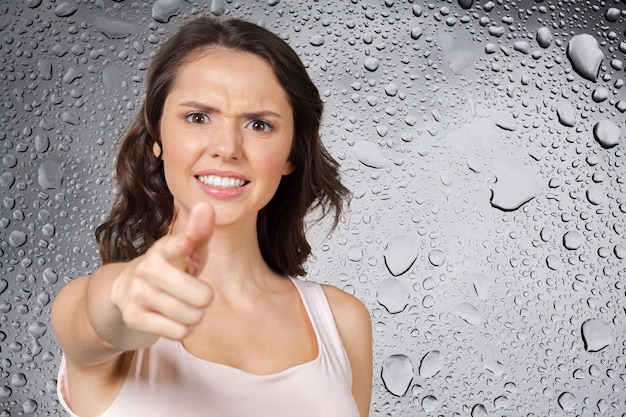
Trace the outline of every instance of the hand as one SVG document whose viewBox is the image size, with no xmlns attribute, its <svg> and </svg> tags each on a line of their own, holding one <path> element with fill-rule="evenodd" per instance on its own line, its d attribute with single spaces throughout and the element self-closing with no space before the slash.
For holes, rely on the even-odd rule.
<svg viewBox="0 0 626 417">
<path fill-rule="evenodd" d="M 208 204 L 198 204 L 192 209 L 184 234 L 168 235 L 160 239 L 143 255 L 130 262 L 128 266 L 112 285 L 111 297 L 113 303 L 120 311 L 125 325 L 131 330 L 155 336 L 147 341 L 148 346 L 161 336 L 180 341 L 190 334 L 203 317 L 205 309 L 213 300 L 213 291 L 207 283 L 197 279 L 197 275 L 201 272 L 208 256 L 208 245 L 214 226 L 214 211 Z"/>
</svg>

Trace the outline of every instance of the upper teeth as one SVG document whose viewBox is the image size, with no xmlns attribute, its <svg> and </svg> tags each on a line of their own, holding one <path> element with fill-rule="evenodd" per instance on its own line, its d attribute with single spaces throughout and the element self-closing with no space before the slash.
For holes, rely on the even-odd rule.
<svg viewBox="0 0 626 417">
<path fill-rule="evenodd" d="M 198 176 L 198 179 L 204 184 L 216 187 L 227 188 L 235 188 L 243 186 L 245 183 L 245 181 L 240 179 L 228 177 L 223 177 L 212 175 L 206 176 Z"/>
</svg>

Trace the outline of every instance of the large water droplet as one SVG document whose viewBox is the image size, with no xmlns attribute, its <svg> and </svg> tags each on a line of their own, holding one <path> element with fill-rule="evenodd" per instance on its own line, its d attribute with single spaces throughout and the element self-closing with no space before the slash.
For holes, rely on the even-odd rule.
<svg viewBox="0 0 626 417">
<path fill-rule="evenodd" d="M 553 36 L 550 30 L 546 27 L 542 27 L 538 29 L 536 38 L 539 45 L 543 48 L 548 48 L 551 44 L 553 40 Z"/>
<path fill-rule="evenodd" d="M 438 350 L 432 350 L 425 354 L 420 362 L 419 371 L 420 377 L 425 378 L 431 378 L 442 370 L 444 365 L 444 357 L 442 353 Z"/>
<path fill-rule="evenodd" d="M 182 0 L 158 0 L 153 4 L 152 11 L 152 18 L 157 21 L 163 23 L 167 23 L 171 17 L 176 16 L 180 11 L 182 4 Z"/>
<path fill-rule="evenodd" d="M 60 188 L 62 183 L 63 177 L 63 171 L 61 167 L 58 163 L 51 161 L 44 161 L 40 166 L 38 170 L 38 182 L 43 189 L 56 189 Z"/>
<path fill-rule="evenodd" d="M 418 256 L 418 247 L 416 242 L 409 236 L 396 236 L 390 239 L 384 251 L 384 255 L 385 263 L 390 273 L 395 276 L 398 276 L 408 271 Z"/>
<path fill-rule="evenodd" d="M 35 339 L 39 338 L 45 334 L 47 330 L 47 326 L 44 323 L 40 322 L 34 322 L 29 325 L 28 329 L 28 333 Z"/>
<path fill-rule="evenodd" d="M 71 2 L 63 2 L 56 7 L 54 12 L 57 16 L 62 17 L 67 17 L 72 15 L 78 10 L 78 6 L 75 4 Z"/>
<path fill-rule="evenodd" d="M 406 355 L 400 354 L 396 354 L 388 357 L 384 360 L 382 367 L 382 380 L 387 390 L 394 395 L 399 396 L 403 396 L 408 390 L 414 374 L 413 366 L 410 359 Z"/>
<path fill-rule="evenodd" d="M 576 405 L 576 398 L 572 393 L 568 392 L 563 392 L 558 398 L 558 403 L 560 407 L 564 410 L 569 411 L 574 409 Z"/>
<path fill-rule="evenodd" d="M 444 264 L 446 256 L 444 252 L 440 250 L 436 249 L 435 249 L 430 252 L 429 253 L 428 258 L 430 262 L 433 266 L 440 266 Z"/>
<path fill-rule="evenodd" d="M 611 148 L 619 144 L 621 133 L 620 128 L 613 122 L 609 120 L 601 120 L 596 123 L 593 129 L 593 133 L 596 140 L 603 148 Z"/>
<path fill-rule="evenodd" d="M 571 127 L 575 126 L 576 122 L 576 112 L 573 106 L 566 104 L 560 104 L 557 109 L 557 113 L 559 121 L 563 126 Z"/>
<path fill-rule="evenodd" d="M 497 179 L 495 183 L 492 187 L 492 193 L 491 204 L 495 207 L 507 211 L 515 210 L 535 197 L 538 192 L 538 186 L 534 175 L 528 172 L 497 161 L 494 165 L 494 173 Z"/>
<path fill-rule="evenodd" d="M 379 303 L 384 306 L 387 311 L 392 314 L 402 312 L 408 304 L 409 298 L 409 290 L 405 283 L 397 279 L 386 279 L 380 283 L 377 289 L 377 298 Z"/>
<path fill-rule="evenodd" d="M 436 410 L 439 405 L 438 399 L 435 396 L 429 395 L 423 398 L 421 402 L 421 405 L 424 411 L 429 413 L 434 411 L 435 410 Z"/>
<path fill-rule="evenodd" d="M 365 59 L 364 63 L 364 67 L 369 71 L 373 72 L 377 70 L 379 66 L 379 60 L 375 58 L 371 57 L 369 57 Z"/>
<path fill-rule="evenodd" d="M 462 303 L 456 306 L 455 311 L 456 315 L 467 322 L 474 325 L 478 325 L 482 323 L 484 319 L 484 314 L 471 304 L 467 303 Z"/>
<path fill-rule="evenodd" d="M 386 158 L 382 155 L 378 146 L 374 143 L 366 141 L 359 141 L 354 144 L 354 151 L 358 160 L 365 165 L 374 168 L 382 168 L 387 163 Z"/>
<path fill-rule="evenodd" d="M 563 237 L 563 243 L 566 248 L 570 250 L 575 250 L 581 247 L 584 242 L 584 236 L 580 233 L 576 231 L 568 231 Z"/>
<path fill-rule="evenodd" d="M 601 319 L 589 319 L 584 322 L 581 329 L 585 350 L 589 352 L 596 352 L 601 350 L 613 343 L 613 339 L 610 326 Z"/>
<path fill-rule="evenodd" d="M 97 16 L 94 20 L 95 28 L 101 32 L 111 39 L 124 38 L 131 34 L 133 30 L 134 26 L 133 24 L 121 21 L 112 20 L 101 16 Z"/>
<path fill-rule="evenodd" d="M 572 37 L 568 44 L 567 51 L 567 55 L 571 63 L 574 70 L 583 77 L 591 81 L 596 81 L 599 73 L 601 62 L 604 56 L 596 39 L 592 36 L 588 34 L 580 34 Z"/>
<path fill-rule="evenodd" d="M 491 286 L 494 280 L 483 274 L 473 274 L 472 277 L 472 282 L 476 293 L 479 298 L 483 300 L 487 299 L 489 297 L 491 290 Z"/>
<path fill-rule="evenodd" d="M 22 231 L 16 230 L 10 233 L 9 238 L 9 244 L 13 247 L 19 247 L 25 244 L 27 240 L 27 234 Z"/>
</svg>

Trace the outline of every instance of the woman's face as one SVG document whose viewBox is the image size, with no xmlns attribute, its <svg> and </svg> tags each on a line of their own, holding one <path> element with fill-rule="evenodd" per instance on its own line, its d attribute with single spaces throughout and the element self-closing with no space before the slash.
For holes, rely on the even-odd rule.
<svg viewBox="0 0 626 417">
<path fill-rule="evenodd" d="M 161 147 L 155 143 L 154 154 L 162 157 L 167 185 L 173 196 L 178 219 L 184 221 L 194 205 L 200 202 L 209 202 L 216 209 L 216 226 L 250 222 L 254 226 L 258 211 L 271 200 L 283 175 L 289 175 L 295 168 L 289 159 L 294 133 L 293 113 L 287 95 L 268 63 L 254 54 L 217 48 L 194 53 L 189 61 L 179 69 L 164 104 L 160 125 Z"/>
</svg>

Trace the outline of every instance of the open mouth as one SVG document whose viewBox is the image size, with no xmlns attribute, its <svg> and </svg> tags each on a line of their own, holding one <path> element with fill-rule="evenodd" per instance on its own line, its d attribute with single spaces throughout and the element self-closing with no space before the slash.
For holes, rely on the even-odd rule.
<svg viewBox="0 0 626 417">
<path fill-rule="evenodd" d="M 230 177 L 224 177 L 213 175 L 203 175 L 195 177 L 202 183 L 209 186 L 223 188 L 237 188 L 241 187 L 245 185 L 249 182 L 241 179 Z"/>
</svg>

